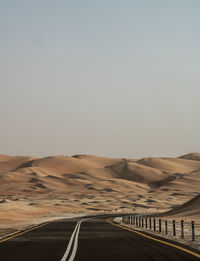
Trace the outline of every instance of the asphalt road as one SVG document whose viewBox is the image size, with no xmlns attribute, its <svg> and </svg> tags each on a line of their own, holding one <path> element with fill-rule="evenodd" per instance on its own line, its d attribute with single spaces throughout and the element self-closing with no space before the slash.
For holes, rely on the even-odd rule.
<svg viewBox="0 0 200 261">
<path fill-rule="evenodd" d="M 62 220 L 55 222 L 53 222 L 22 234 L 0 243 L 0 261 L 62 261 L 66 260 L 71 261 L 119 261 L 117 260 L 124 261 L 128 260 L 135 261 L 179 261 L 200 260 L 200 259 L 191 254 L 171 246 L 166 245 L 160 242 L 155 241 L 109 223 L 104 218 L 92 218 L 79 222 L 81 219 Z"/>
</svg>

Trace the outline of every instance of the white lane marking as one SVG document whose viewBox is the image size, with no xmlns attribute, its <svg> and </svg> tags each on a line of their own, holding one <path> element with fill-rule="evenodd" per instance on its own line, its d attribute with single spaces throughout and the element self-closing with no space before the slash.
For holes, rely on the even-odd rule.
<svg viewBox="0 0 200 261">
<path fill-rule="evenodd" d="M 80 223 L 80 220 L 76 225 L 74 230 L 72 234 L 68 245 L 63 257 L 62 257 L 61 261 L 65 261 L 70 251 L 73 240 L 78 227 Z"/>
<path fill-rule="evenodd" d="M 69 261 L 73 261 L 75 257 L 77 251 L 78 245 L 78 238 L 79 232 L 80 230 L 81 222 L 80 222 L 77 230 L 75 239 L 73 248 L 72 253 L 69 259 Z"/>
</svg>

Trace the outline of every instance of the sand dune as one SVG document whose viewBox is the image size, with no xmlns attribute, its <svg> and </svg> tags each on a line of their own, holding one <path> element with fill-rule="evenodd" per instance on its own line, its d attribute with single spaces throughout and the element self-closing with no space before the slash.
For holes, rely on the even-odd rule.
<svg viewBox="0 0 200 261">
<path fill-rule="evenodd" d="M 192 217 L 194 220 L 194 217 L 199 219 L 200 215 L 200 194 L 198 194 L 198 195 L 188 201 L 180 206 L 176 207 L 172 210 L 166 213 L 166 215 L 172 215 L 178 217 Z"/>
<path fill-rule="evenodd" d="M 196 153 L 191 153 L 178 157 L 182 159 L 186 159 L 200 161 L 200 153 L 194 152 Z"/>
<path fill-rule="evenodd" d="M 91 169 L 95 169 L 112 163 L 118 161 L 115 159 L 108 159 L 100 157 L 90 156 L 71 156 L 73 157 L 65 156 L 51 156 L 53 157 L 48 157 L 35 160 L 28 162 L 29 166 L 24 166 L 27 167 L 39 167 L 43 169 L 51 172 L 55 174 L 53 175 L 64 173 L 76 173 L 82 171 L 87 171 Z"/>
<path fill-rule="evenodd" d="M 181 173 L 190 172 L 197 169 L 200 169 L 200 162 L 195 160 L 193 161 L 183 158 L 145 158 L 138 161 L 137 162 L 137 163 L 151 167 L 157 169 L 167 172 L 177 172 Z"/>
<path fill-rule="evenodd" d="M 122 161 L 118 163 L 107 167 L 112 175 L 113 178 L 118 178 L 132 181 L 140 183 L 149 184 L 153 183 L 153 182 L 162 180 L 165 177 L 161 171 L 157 169 L 146 166 L 143 166 L 139 164 L 135 163 L 129 163 L 125 161 Z"/>
<path fill-rule="evenodd" d="M 28 157 L 16 156 L 14 157 L 6 155 L 0 155 L 0 172 L 5 171 L 9 171 L 14 170 L 23 164 L 34 159 L 33 157 Z"/>
<path fill-rule="evenodd" d="M 22 157 L 13 157 L 5 155 L 0 155 L 0 219 L 1 223 L 10 222 L 15 219 L 21 221 L 27 218 L 38 218 L 43 215 L 53 215 L 76 212 L 90 212 L 108 210 L 115 211 L 117 210 L 130 209 L 138 211 L 156 211 L 159 209 L 163 211 L 181 205 L 199 193 L 200 179 L 200 162 L 198 159 L 198 153 L 193 153 L 177 158 L 144 158 L 139 160 L 133 159 L 122 159 L 108 158 L 89 155 L 61 156 L 54 156 L 42 158 Z"/>
</svg>

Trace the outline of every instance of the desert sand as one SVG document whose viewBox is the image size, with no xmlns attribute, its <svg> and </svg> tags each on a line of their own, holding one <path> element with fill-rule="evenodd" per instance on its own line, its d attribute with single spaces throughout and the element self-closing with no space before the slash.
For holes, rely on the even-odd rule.
<svg viewBox="0 0 200 261">
<path fill-rule="evenodd" d="M 117 212 L 127 211 L 134 212 L 134 211 L 147 213 L 158 212 L 163 212 L 171 210 L 170 214 L 181 216 L 200 216 L 200 198 L 199 194 L 200 182 L 200 153 L 192 153 L 176 158 L 147 158 L 139 159 L 109 158 L 87 155 L 63 156 L 54 156 L 42 158 L 0 155 L 0 228 L 12 226 L 18 224 L 29 224 L 34 221 L 40 221 L 45 218 L 60 217 L 71 214 L 98 213 L 103 213 L 104 211 Z"/>
</svg>

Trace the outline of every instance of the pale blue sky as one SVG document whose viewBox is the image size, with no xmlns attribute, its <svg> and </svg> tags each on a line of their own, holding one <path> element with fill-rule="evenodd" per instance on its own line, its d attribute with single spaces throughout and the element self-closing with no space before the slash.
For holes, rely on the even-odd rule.
<svg viewBox="0 0 200 261">
<path fill-rule="evenodd" d="M 0 124 L 0 154 L 43 156 L 57 154 L 71 155 L 76 154 L 92 154 L 117 157 L 174 156 L 200 150 L 200 11 L 200 0 L 194 0 L 132 0 L 128 1 L 94 0 L 54 1 L 34 0 L 0 0 Z"/>
</svg>

